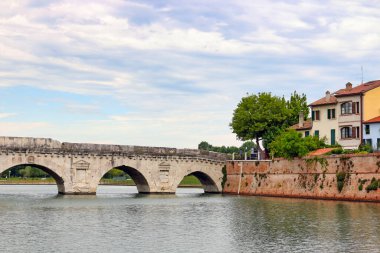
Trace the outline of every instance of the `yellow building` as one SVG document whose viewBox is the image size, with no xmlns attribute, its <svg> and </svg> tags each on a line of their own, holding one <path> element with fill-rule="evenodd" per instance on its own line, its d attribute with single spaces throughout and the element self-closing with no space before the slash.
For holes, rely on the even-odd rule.
<svg viewBox="0 0 380 253">
<path fill-rule="evenodd" d="M 367 87 L 367 88 L 372 87 L 372 89 L 368 89 L 363 95 L 363 121 L 366 121 L 377 117 L 380 116 L 380 80 L 378 81 L 374 81 L 366 83 Z M 368 84 L 373 84 L 371 85 Z"/>
</svg>

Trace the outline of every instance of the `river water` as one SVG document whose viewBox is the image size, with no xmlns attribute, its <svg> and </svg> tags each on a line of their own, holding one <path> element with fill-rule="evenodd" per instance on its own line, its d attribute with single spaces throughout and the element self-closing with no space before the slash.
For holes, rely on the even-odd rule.
<svg viewBox="0 0 380 253">
<path fill-rule="evenodd" d="M 135 187 L 109 186 L 99 186 L 98 196 L 61 196 L 56 194 L 57 190 L 56 186 L 22 186 L 0 185 L 0 252 L 188 252 L 370 252 L 380 252 L 380 204 L 324 201 L 258 197 L 228 196 L 202 194 L 202 190 L 185 188 L 179 189 L 176 195 L 138 195 Z"/>
</svg>

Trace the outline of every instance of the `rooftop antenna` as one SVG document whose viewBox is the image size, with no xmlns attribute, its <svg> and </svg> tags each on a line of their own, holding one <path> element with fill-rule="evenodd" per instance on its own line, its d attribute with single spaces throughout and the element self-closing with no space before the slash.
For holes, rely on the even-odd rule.
<svg viewBox="0 0 380 253">
<path fill-rule="evenodd" d="M 363 83 L 363 66 L 361 66 L 361 80 L 362 78 L 361 83 L 362 85 Z"/>
</svg>

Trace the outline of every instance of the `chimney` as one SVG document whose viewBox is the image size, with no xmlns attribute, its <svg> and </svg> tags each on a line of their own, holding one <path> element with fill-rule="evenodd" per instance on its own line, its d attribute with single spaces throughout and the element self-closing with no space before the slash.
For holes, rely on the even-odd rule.
<svg viewBox="0 0 380 253">
<path fill-rule="evenodd" d="M 331 95 L 329 91 L 326 91 L 326 97 L 325 98 L 326 102 L 329 102 L 331 97 Z"/>
<path fill-rule="evenodd" d="M 349 82 L 346 84 L 346 88 L 347 90 L 351 90 L 352 88 L 352 83 Z"/>
<path fill-rule="evenodd" d="M 300 128 L 303 127 L 304 123 L 304 116 L 303 112 L 300 112 L 299 115 L 299 126 Z"/>
</svg>

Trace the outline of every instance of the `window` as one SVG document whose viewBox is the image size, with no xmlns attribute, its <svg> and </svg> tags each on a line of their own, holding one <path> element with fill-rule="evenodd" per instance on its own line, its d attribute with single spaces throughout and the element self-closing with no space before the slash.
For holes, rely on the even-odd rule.
<svg viewBox="0 0 380 253">
<path fill-rule="evenodd" d="M 377 150 L 380 150 L 380 138 L 377 138 Z"/>
<path fill-rule="evenodd" d="M 320 120 L 320 111 L 318 110 L 314 111 L 312 111 L 312 118 L 313 122 L 315 120 Z"/>
<path fill-rule="evenodd" d="M 341 114 L 343 115 L 348 114 L 352 114 L 352 103 L 350 102 L 344 102 L 346 103 L 342 103 L 341 108 Z"/>
<path fill-rule="evenodd" d="M 314 135 L 315 136 L 319 138 L 319 130 L 315 130 Z"/>
<path fill-rule="evenodd" d="M 372 148 L 372 139 L 364 139 L 363 142 L 365 145 L 370 145 Z"/>
<path fill-rule="evenodd" d="M 353 131 L 355 132 L 355 136 L 352 137 L 354 138 L 358 138 L 356 139 L 360 138 L 360 127 L 354 127 Z"/>
<path fill-rule="evenodd" d="M 335 119 L 335 109 L 328 109 L 327 114 L 327 118 L 330 119 Z"/>
<path fill-rule="evenodd" d="M 341 129 L 341 137 L 342 139 L 355 138 L 360 138 L 360 127 L 344 127 L 342 128 Z"/>
<path fill-rule="evenodd" d="M 370 125 L 365 125 L 365 132 L 366 134 L 370 134 Z"/>
<path fill-rule="evenodd" d="M 355 102 L 354 104 L 353 111 L 354 109 L 353 113 L 359 114 L 360 113 L 359 106 L 359 102 Z"/>
<path fill-rule="evenodd" d="M 352 131 L 351 127 L 344 127 L 342 128 L 341 129 L 341 139 L 345 139 L 352 138 Z"/>
<path fill-rule="evenodd" d="M 305 131 L 305 137 L 309 136 L 310 134 L 310 132 L 309 131 Z"/>
</svg>

